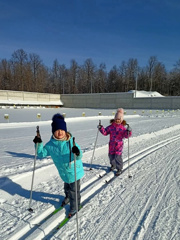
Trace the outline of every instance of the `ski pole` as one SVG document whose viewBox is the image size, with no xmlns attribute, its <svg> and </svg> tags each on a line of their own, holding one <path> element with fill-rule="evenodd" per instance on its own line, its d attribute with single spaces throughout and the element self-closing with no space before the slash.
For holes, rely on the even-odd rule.
<svg viewBox="0 0 180 240">
<path fill-rule="evenodd" d="M 78 203 L 77 188 L 77 183 L 76 168 L 76 154 L 74 154 L 74 166 L 75 180 L 75 189 L 76 203 L 76 216 L 77 230 L 77 239 L 79 240 L 79 233 L 78 218 Z M 73 137 L 73 146 L 75 146 L 75 137 Z"/>
<path fill-rule="evenodd" d="M 99 131 L 99 129 L 98 129 L 95 142 L 92 156 L 91 160 L 90 169 L 91 171 L 92 169 L 92 163 L 94 156 L 96 145 Z M 99 120 L 99 125 L 101 125 L 101 120 Z"/>
<path fill-rule="evenodd" d="M 129 166 L 129 130 L 128 133 L 128 178 L 132 178 L 132 175 L 130 175 Z M 126 123 L 126 124 L 128 127 L 129 129 L 129 124 Z"/>
<path fill-rule="evenodd" d="M 33 212 L 33 209 L 31 208 L 32 196 L 33 185 L 34 181 L 35 169 L 36 164 L 37 152 L 38 143 L 36 143 L 35 152 L 34 164 L 33 171 L 32 180 L 31 185 L 31 189 L 30 198 L 29 207 L 28 211 Z M 40 135 L 39 126 L 35 127 L 37 128 L 36 133 L 37 133 L 37 137 L 42 137 Z"/>
</svg>

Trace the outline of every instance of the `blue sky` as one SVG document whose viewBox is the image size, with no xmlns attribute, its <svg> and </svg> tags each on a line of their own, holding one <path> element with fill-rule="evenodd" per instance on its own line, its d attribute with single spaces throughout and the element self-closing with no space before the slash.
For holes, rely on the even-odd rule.
<svg viewBox="0 0 180 240">
<path fill-rule="evenodd" d="M 83 64 L 87 58 L 91 58 L 98 67 L 100 63 L 105 63 L 108 71 L 115 65 L 120 66 L 123 61 L 127 61 L 131 58 L 136 58 L 141 68 L 146 65 L 150 56 L 156 56 L 159 61 L 165 64 L 166 70 L 171 70 L 173 66 L 180 58 L 180 0 L 15 0 L 0 0 L 0 59 L 6 58 L 9 61 L 13 52 L 19 49 L 23 49 L 26 53 L 35 53 L 39 55 L 45 65 L 51 67 L 56 58 L 60 64 L 65 64 L 68 68 L 72 59 L 75 59 L 79 64 Z"/>
</svg>

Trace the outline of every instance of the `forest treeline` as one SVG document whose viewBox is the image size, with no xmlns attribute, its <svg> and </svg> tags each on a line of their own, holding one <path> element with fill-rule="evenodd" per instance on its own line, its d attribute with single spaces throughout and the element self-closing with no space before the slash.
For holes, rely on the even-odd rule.
<svg viewBox="0 0 180 240">
<path fill-rule="evenodd" d="M 140 67 L 138 64 L 138 59 L 130 58 L 127 62 L 123 61 L 118 65 L 114 66 L 107 72 L 105 63 L 103 63 L 98 66 L 90 59 L 85 60 L 83 64 L 79 65 L 74 59 L 70 61 L 70 66 L 68 69 L 64 64 L 60 64 L 56 58 L 52 64 L 52 67 L 48 67 L 44 65 L 42 60 L 39 55 L 32 53 L 28 54 L 23 49 L 19 49 L 14 52 L 9 60 L 5 59 L 0 59 L 0 89 L 3 90 L 26 91 L 30 92 L 53 93 L 62 94 L 85 93 L 97 93 L 120 92 L 127 92 L 130 90 L 135 90 L 156 91 L 166 96 L 180 96 L 180 59 L 174 64 L 174 68 L 170 71 L 167 71 L 164 64 L 158 61 L 157 56 L 150 56 L 145 67 Z"/>
</svg>

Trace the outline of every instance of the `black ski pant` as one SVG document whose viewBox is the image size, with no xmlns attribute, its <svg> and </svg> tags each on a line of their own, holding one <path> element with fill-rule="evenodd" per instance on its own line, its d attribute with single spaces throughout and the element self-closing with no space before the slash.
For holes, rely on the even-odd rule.
<svg viewBox="0 0 180 240">
<path fill-rule="evenodd" d="M 109 153 L 109 157 L 111 166 L 115 167 L 117 170 L 122 170 L 123 168 L 123 164 L 122 155 L 110 154 Z"/>
<path fill-rule="evenodd" d="M 71 183 L 64 183 L 64 190 L 66 198 L 69 198 L 70 202 L 70 211 L 72 212 L 76 210 L 76 195 L 75 186 L 75 182 Z M 78 209 L 80 206 L 81 197 L 80 194 L 80 180 L 77 180 L 77 193 L 78 205 Z"/>
</svg>

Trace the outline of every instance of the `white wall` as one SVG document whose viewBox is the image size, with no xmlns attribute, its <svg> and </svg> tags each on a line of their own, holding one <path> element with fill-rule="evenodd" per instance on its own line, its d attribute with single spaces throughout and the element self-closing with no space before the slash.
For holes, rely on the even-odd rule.
<svg viewBox="0 0 180 240">
<path fill-rule="evenodd" d="M 0 104 L 17 105 L 51 105 L 62 106 L 63 104 L 61 100 L 60 99 L 60 94 L 39 93 L 33 92 L 14 91 L 10 91 L 0 90 Z"/>
</svg>

